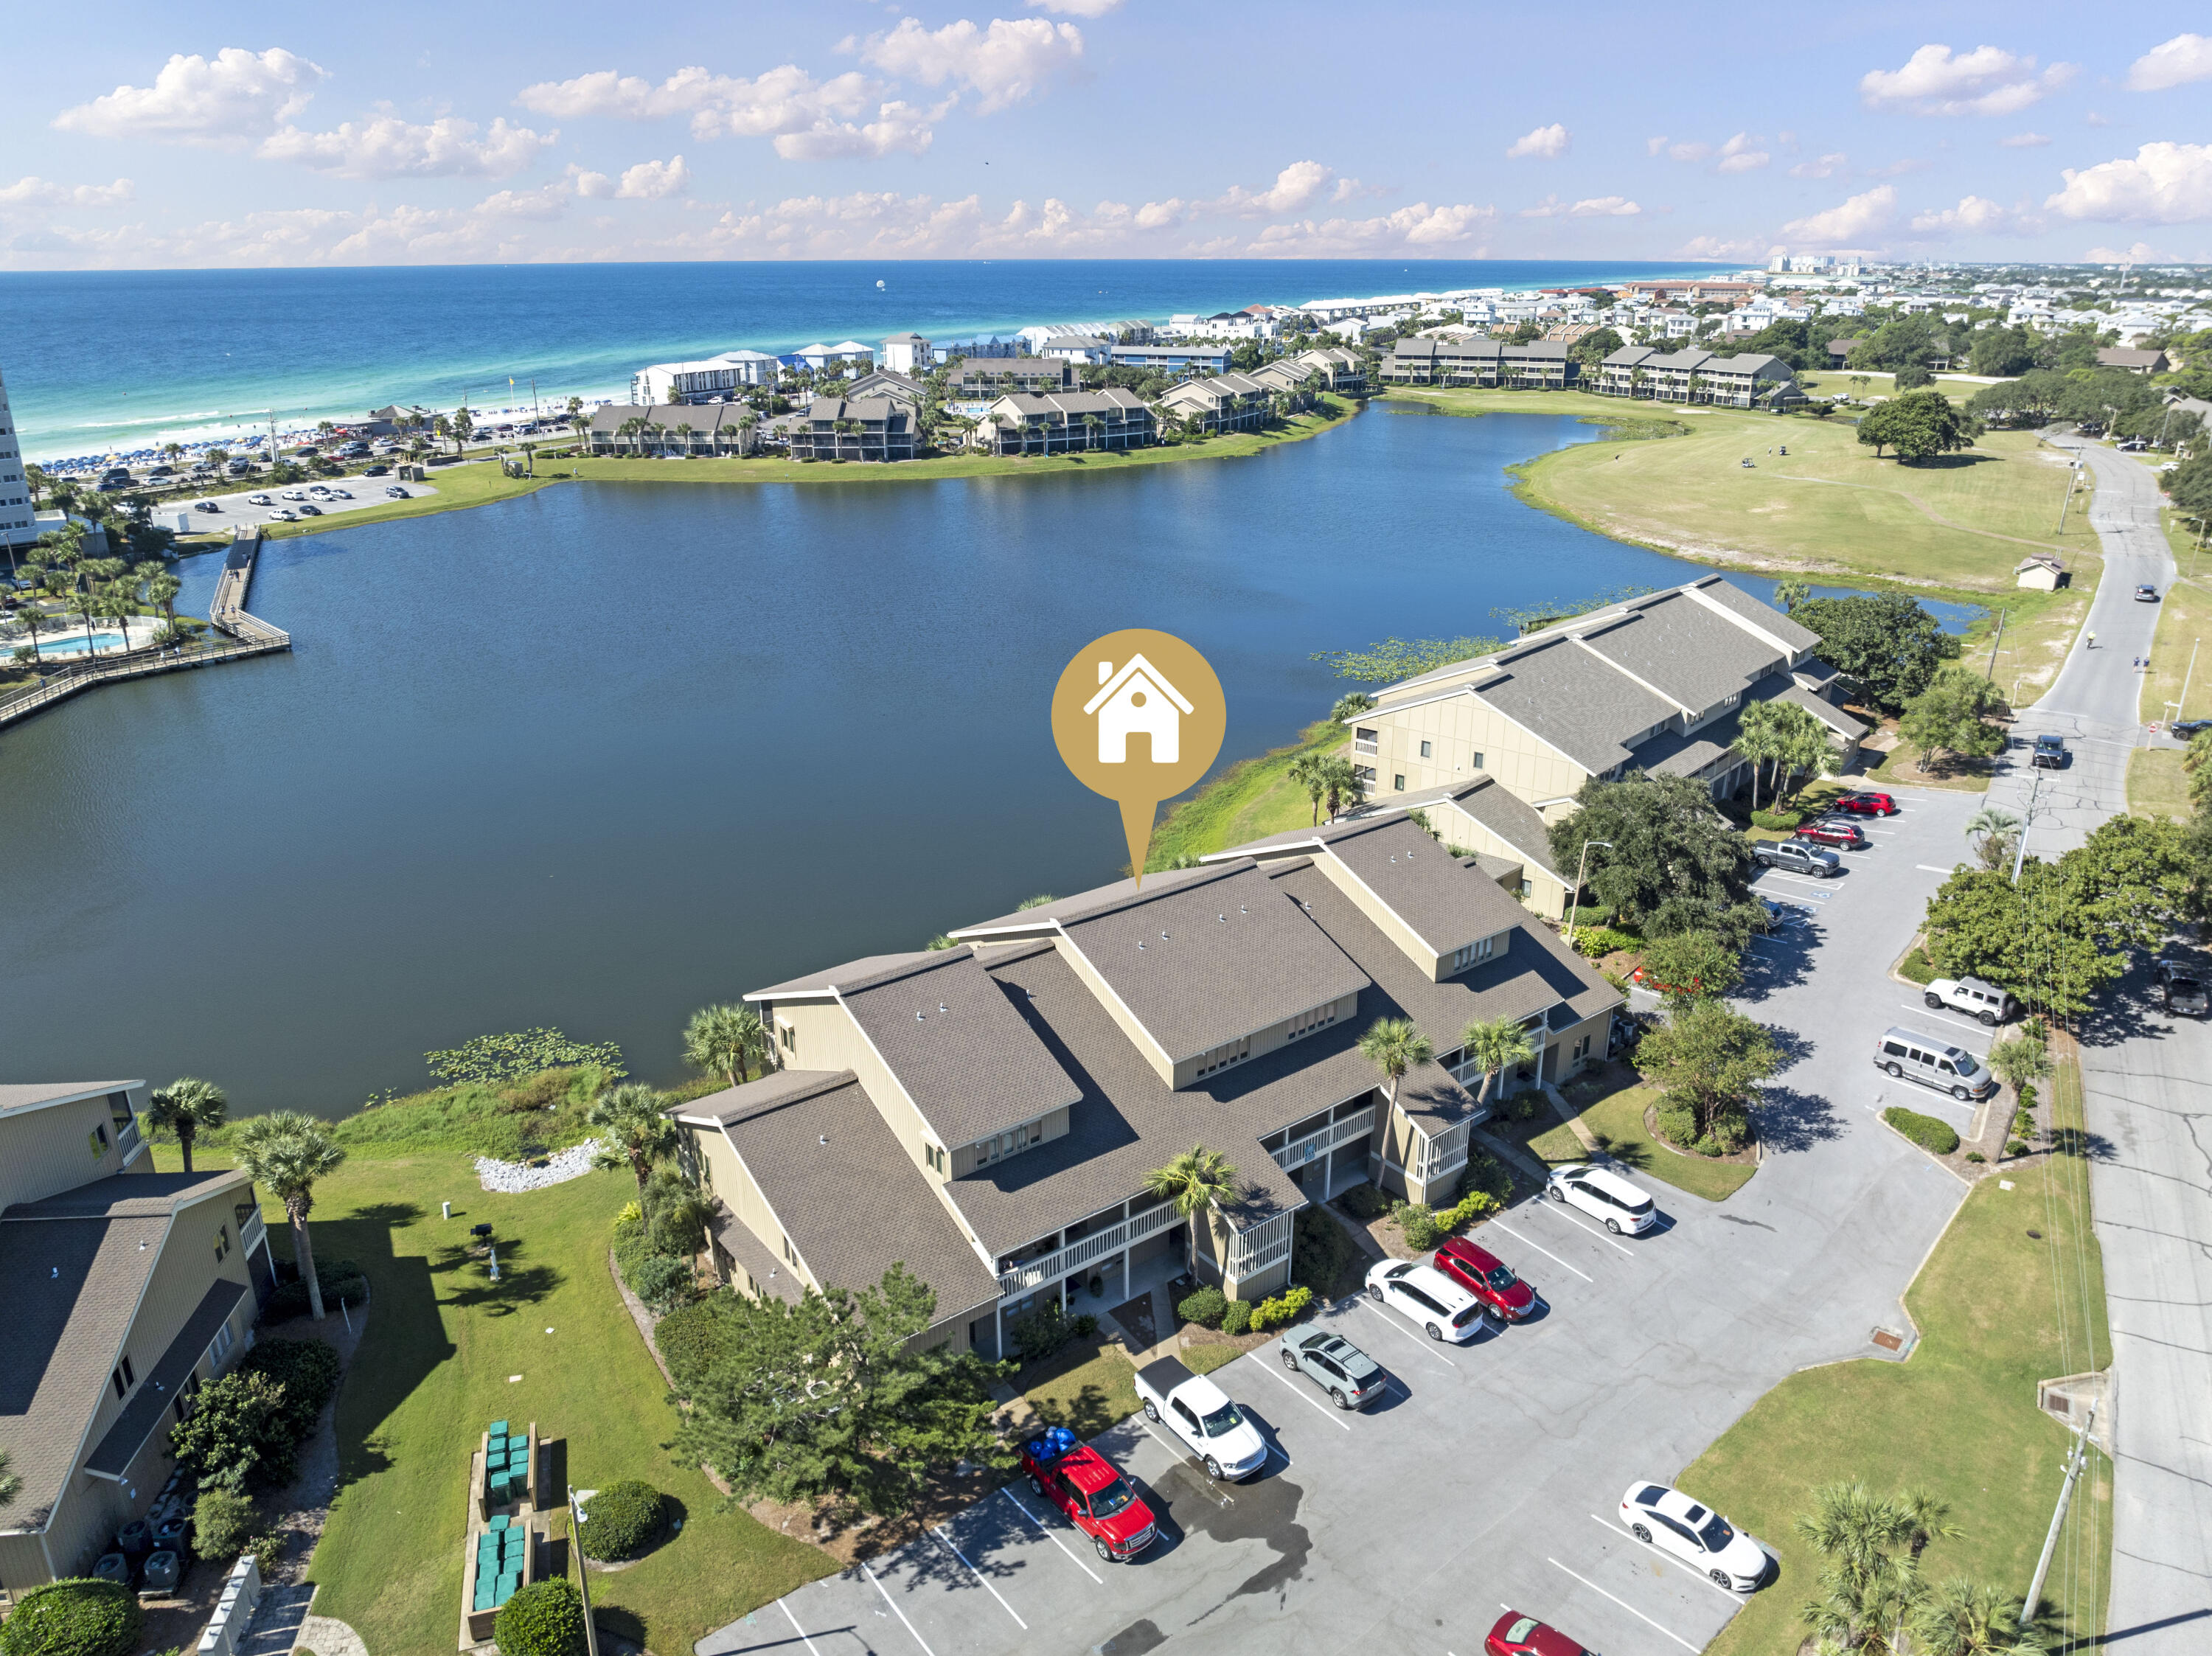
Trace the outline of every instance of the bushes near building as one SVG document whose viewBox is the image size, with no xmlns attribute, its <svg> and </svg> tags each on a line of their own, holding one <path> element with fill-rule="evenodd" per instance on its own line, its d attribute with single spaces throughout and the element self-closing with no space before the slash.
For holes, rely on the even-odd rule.
<svg viewBox="0 0 2212 1656">
<path fill-rule="evenodd" d="M 1233 1337 L 1244 1335 L 1249 1329 L 1254 1312 L 1252 1302 L 1241 1299 L 1226 1299 L 1220 1325 L 1223 1332 Z"/>
<path fill-rule="evenodd" d="M 1955 1130 L 1942 1119 L 1899 1107 L 1891 1107 L 1882 1112 L 1883 1120 L 1919 1147 L 1938 1156 L 1948 1156 L 1956 1151 L 1961 1140 Z"/>
<path fill-rule="evenodd" d="M 94 1579 L 70 1579 L 37 1586 L 24 1593 L 0 1628 L 0 1651 L 6 1656 L 131 1656 L 137 1647 L 143 1621 L 136 1595 L 124 1584 Z"/>
<path fill-rule="evenodd" d="M 202 1491 L 193 1507 L 193 1546 L 198 1556 L 216 1561 L 234 1558 L 245 1550 L 259 1528 L 259 1515 L 252 1500 L 235 1490 L 216 1487 Z"/>
<path fill-rule="evenodd" d="M 499 1612 L 495 1625 L 495 1640 L 501 1656 L 586 1656 L 586 1639 L 581 1602 L 576 1588 L 565 1579 L 528 1583 L 516 1590 Z"/>
<path fill-rule="evenodd" d="M 350 1259 L 318 1265 L 316 1275 L 326 1310 L 337 1308 L 343 1301 L 357 1306 L 366 1301 L 369 1291 L 367 1279 L 357 1265 Z M 277 1285 L 264 1303 L 261 1314 L 263 1322 L 275 1323 L 308 1314 L 312 1306 L 306 1283 L 295 1277 Z"/>
<path fill-rule="evenodd" d="M 1218 1329 L 1226 1313 L 1227 1299 L 1220 1289 L 1210 1284 L 1202 1286 L 1183 1299 L 1177 1306 L 1178 1315 L 1185 1321 L 1211 1329 Z"/>
<path fill-rule="evenodd" d="M 669 1515 L 668 1503 L 662 1493 L 640 1480 L 623 1480 L 600 1489 L 590 1499 L 587 1520 L 577 1529 L 579 1544 L 586 1556 L 604 1562 L 635 1558 L 658 1544 L 666 1534 Z"/>
<path fill-rule="evenodd" d="M 270 1339 L 261 1342 L 231 1369 L 200 1390 L 190 1416 L 171 1429 L 171 1446 L 176 1459 L 196 1474 L 203 1486 L 242 1492 L 249 1487 L 274 1487 L 289 1481 L 295 1466 L 298 1446 L 313 1430 L 320 1412 L 336 1388 L 340 1366 L 336 1352 L 322 1341 Z"/>
<path fill-rule="evenodd" d="M 1289 1325 L 1304 1313 L 1313 1300 L 1313 1289 L 1302 1284 L 1288 1289 L 1284 1295 L 1268 1297 L 1252 1309 L 1249 1322 L 1250 1332 L 1262 1332 Z"/>
</svg>

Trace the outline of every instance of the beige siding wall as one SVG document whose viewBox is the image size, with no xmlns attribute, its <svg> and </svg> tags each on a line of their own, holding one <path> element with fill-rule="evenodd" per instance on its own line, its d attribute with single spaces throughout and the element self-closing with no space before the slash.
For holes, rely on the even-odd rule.
<svg viewBox="0 0 2212 1656">
<path fill-rule="evenodd" d="M 40 1537 L 35 1534 L 0 1535 L 0 1592 L 14 1597 L 54 1577 L 47 1566 Z"/>
<path fill-rule="evenodd" d="M 0 1120 L 0 1207 L 37 1200 L 119 1172 L 124 1162 L 106 1096 L 103 1095 L 87 1100 L 33 1110 Z M 142 1156 L 137 1165 L 150 1168 L 150 1159 Z M 106 1143 L 102 1148 L 96 1135 L 104 1129 Z"/>
<path fill-rule="evenodd" d="M 1513 858 L 1520 862 L 1530 889 L 1520 900 L 1534 912 L 1555 920 L 1564 917 L 1565 896 L 1565 883 L 1530 859 L 1533 848 L 1515 846 L 1498 836 L 1487 826 L 1464 812 L 1455 803 L 1427 807 L 1426 813 L 1444 844 L 1481 853 Z"/>
<path fill-rule="evenodd" d="M 1294 1020 L 1285 1020 L 1251 1034 L 1246 1062 L 1291 1043 L 1290 1033 Z M 1212 1078 L 1199 1073 L 1200 1059 L 1189 1058 L 1173 1066 L 1173 1086 L 1178 1089 Z M 1357 1010 L 1356 994 L 1328 1002 L 1320 1015 L 1326 1020 L 1333 1013 L 1335 1022 L 1349 1019 Z M 1302 1030 L 1332 1026 L 1327 1023 L 1316 1026 L 1301 1025 Z"/>
<path fill-rule="evenodd" d="M 693 1134 L 701 1166 L 706 1170 L 715 1196 L 754 1235 L 770 1253 L 807 1283 L 818 1289 L 820 1284 L 802 1264 L 793 1265 L 785 1247 L 785 1234 L 760 1188 L 719 1128 L 686 1127 Z"/>
<path fill-rule="evenodd" d="M 1457 695 L 1397 710 L 1377 709 L 1360 717 L 1357 725 L 1377 731 L 1377 753 L 1372 756 L 1352 752 L 1353 763 L 1372 766 L 1376 774 L 1374 798 L 1386 798 L 1396 792 L 1395 778 L 1402 773 L 1407 792 L 1468 781 L 1479 773 L 1489 774 L 1528 804 L 1573 795 L 1589 774 L 1559 751 L 1470 695 Z M 1422 758 L 1419 749 L 1424 740 L 1431 744 L 1431 756 Z"/>
<path fill-rule="evenodd" d="M 1583 1065 L 1605 1059 L 1613 1011 L 1609 1010 L 1578 1023 L 1552 1038 L 1542 1073 L 1546 1081 L 1557 1082 L 1576 1072 Z M 1579 1058 L 1576 1055 L 1577 1046 L 1586 1040 L 1589 1046 Z"/>
<path fill-rule="evenodd" d="M 1159 1045 L 1125 1007 L 1078 948 L 1065 937 L 1055 940 L 1055 946 L 1066 962 L 1159 1076 L 1164 1083 L 1172 1088 L 1177 1085 L 1175 1065 Z"/>
</svg>

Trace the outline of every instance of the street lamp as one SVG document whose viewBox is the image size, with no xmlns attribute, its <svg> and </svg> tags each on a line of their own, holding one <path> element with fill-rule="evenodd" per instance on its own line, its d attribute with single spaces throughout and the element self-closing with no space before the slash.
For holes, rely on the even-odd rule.
<svg viewBox="0 0 2212 1656">
<path fill-rule="evenodd" d="M 581 1509 L 581 1501 L 599 1493 L 595 1490 L 579 1491 L 570 1485 L 568 1501 L 572 1515 L 571 1547 L 577 1562 L 579 1586 L 586 1630 L 588 1656 L 599 1656 L 588 1589 L 588 1562 L 580 1545 L 580 1528 L 586 1517 Z"/>
<path fill-rule="evenodd" d="M 1611 842 L 1587 839 L 1583 845 L 1578 862 L 1577 877 L 1574 889 L 1570 895 L 1570 925 L 1567 936 L 1567 944 L 1571 949 L 1578 923 L 1579 895 L 1586 872 L 1588 851 L 1594 845 L 1610 849 L 1614 848 Z"/>
</svg>

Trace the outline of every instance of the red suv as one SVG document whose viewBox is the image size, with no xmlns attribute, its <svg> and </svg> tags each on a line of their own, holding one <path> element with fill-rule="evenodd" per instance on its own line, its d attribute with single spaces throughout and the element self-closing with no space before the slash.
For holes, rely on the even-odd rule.
<svg viewBox="0 0 2212 1656">
<path fill-rule="evenodd" d="M 1495 1623 L 1485 1640 L 1486 1656 L 1589 1656 L 1580 1644 L 1543 1623 L 1509 1609 Z"/>
<path fill-rule="evenodd" d="M 1891 796 L 1882 792 L 1858 792 L 1842 794 L 1832 802 L 1831 809 L 1845 814 L 1886 816 L 1898 814 L 1899 808 Z"/>
<path fill-rule="evenodd" d="M 1528 1317 L 1534 1308 L 1535 1296 L 1532 1288 L 1501 1261 L 1483 1248 L 1465 1238 L 1449 1237 L 1438 1246 L 1433 1260 L 1437 1269 L 1470 1291 L 1486 1308 L 1507 1321 L 1516 1322 Z"/>
<path fill-rule="evenodd" d="M 1851 849 L 1860 848 L 1869 843 L 1856 825 L 1845 818 L 1824 818 L 1801 826 L 1795 832 L 1794 837 L 1827 846 Z"/>
<path fill-rule="evenodd" d="M 1034 1491 L 1057 1507 L 1092 1541 L 1098 1556 L 1107 1562 L 1128 1561 L 1148 1547 L 1158 1536 L 1155 1517 L 1134 1489 L 1103 1455 L 1061 1428 L 1025 1443 L 1020 1459 Z"/>
</svg>

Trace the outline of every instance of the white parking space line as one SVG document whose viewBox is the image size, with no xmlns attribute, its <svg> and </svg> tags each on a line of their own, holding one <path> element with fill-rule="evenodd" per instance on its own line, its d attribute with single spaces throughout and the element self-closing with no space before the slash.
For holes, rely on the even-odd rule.
<svg viewBox="0 0 2212 1656">
<path fill-rule="evenodd" d="M 1012 1495 L 1008 1489 L 1002 1488 L 1000 1493 L 1018 1508 L 1023 1516 L 1096 1583 L 1103 1586 L 1103 1580 L 1038 1518 L 1029 1511 L 1025 1505 Z"/>
<path fill-rule="evenodd" d="M 1354 1302 L 1364 1310 L 1370 1311 L 1394 1331 L 1423 1350 L 1429 1356 L 1454 1368 L 1459 1367 L 1452 1360 L 1431 1348 L 1438 1343 L 1430 1341 L 1423 1335 L 1416 1334 L 1407 1328 L 1399 1326 L 1389 1313 L 1375 1306 L 1364 1298 Z"/>
<path fill-rule="evenodd" d="M 1565 1204 L 1545 1198 L 1535 1204 L 1539 1209 L 1575 1226 L 1632 1259 L 1635 1256 L 1632 1251 L 1604 1233 L 1565 1212 Z"/>
<path fill-rule="evenodd" d="M 1609 1530 L 1668 1562 L 1675 1563 L 1689 1572 L 1700 1584 L 1720 1594 L 1735 1606 L 1741 1607 L 1742 1601 L 1740 1596 L 1730 1589 L 1722 1587 L 1702 1571 L 1650 1544 L 1641 1541 L 1630 1532 L 1597 1514 L 1590 1514 L 1593 1520 Z"/>
<path fill-rule="evenodd" d="M 787 1618 L 811 1656 L 821 1656 L 819 1653 L 790 1608 L 787 1601 L 778 1600 L 779 1606 L 783 1609 Z"/>
<path fill-rule="evenodd" d="M 1553 1260 L 1588 1283 L 1595 1280 L 1556 1255 L 1514 1230 L 1499 1220 L 1492 1219 L 1490 1222 L 1496 1228 L 1516 1238 Z"/>
<path fill-rule="evenodd" d="M 867 1564 L 862 1562 L 860 1568 L 923 1652 L 925 1656 L 934 1656 L 934 1653 L 905 1616 L 902 1611 Z"/>
<path fill-rule="evenodd" d="M 1926 864 L 1917 864 L 1916 868 L 1921 871 L 1928 871 L 1949 876 L 1956 871 L 1955 867 L 1940 867 Z"/>
<path fill-rule="evenodd" d="M 1317 1399 L 1305 1392 L 1302 1386 L 1285 1374 L 1276 1372 L 1273 1367 L 1262 1362 L 1257 1366 L 1283 1385 L 1302 1400 L 1348 1434 L 1352 1429 L 1347 1422 L 1337 1417 L 1340 1412 L 1330 1406 L 1322 1404 Z"/>
<path fill-rule="evenodd" d="M 1829 881 L 1816 877 L 1785 873 L 1777 870 L 1770 870 L 1760 877 L 1764 879 L 1784 880 L 1814 888 L 1822 888 L 1829 885 Z"/>
<path fill-rule="evenodd" d="M 1626 1610 L 1685 1649 L 1695 1653 L 1700 1647 L 1676 1635 L 1660 1623 L 1555 1559 L 1547 1557 L 1548 1562 L 1587 1587 Z"/>
<path fill-rule="evenodd" d="M 975 1580 L 986 1589 L 1024 1632 L 1028 1631 L 1028 1625 L 972 1563 L 951 1540 L 944 1526 L 936 1526 L 933 1532 L 939 1539 L 967 1569 Z"/>
<path fill-rule="evenodd" d="M 1904 1004 L 1903 1009 L 1922 1021 L 1940 1022 L 1984 1038 L 1993 1036 L 1994 1030 L 1974 1021 L 1958 1018 L 1928 1008 L 1923 1004 L 1919 1005 Z"/>
</svg>

